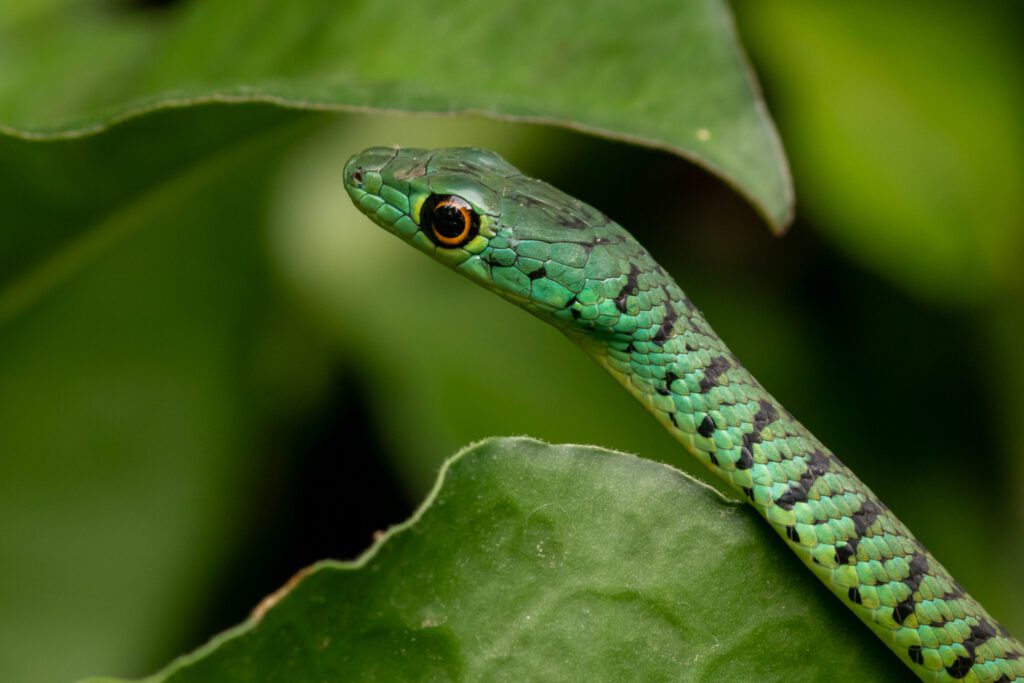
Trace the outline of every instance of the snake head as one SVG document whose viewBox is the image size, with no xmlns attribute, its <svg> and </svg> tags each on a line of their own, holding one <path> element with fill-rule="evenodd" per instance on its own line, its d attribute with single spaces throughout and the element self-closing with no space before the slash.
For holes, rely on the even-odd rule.
<svg viewBox="0 0 1024 683">
<path fill-rule="evenodd" d="M 345 188 L 358 208 L 379 225 L 420 250 L 475 279 L 488 278 L 482 257 L 499 233 L 503 176 L 519 172 L 497 155 L 485 150 L 458 148 L 437 150 L 374 147 L 354 156 L 347 163 L 343 172 Z"/>
<path fill-rule="evenodd" d="M 471 148 L 424 149 L 375 147 L 356 154 L 344 168 L 344 186 L 358 208 L 377 224 L 471 279 L 542 317 L 553 316 L 563 329 L 609 327 L 619 322 L 620 308 L 613 300 L 618 291 L 634 282 L 635 258 L 650 258 L 626 232 L 595 209 L 541 181 L 526 177 L 495 152 Z"/>
</svg>

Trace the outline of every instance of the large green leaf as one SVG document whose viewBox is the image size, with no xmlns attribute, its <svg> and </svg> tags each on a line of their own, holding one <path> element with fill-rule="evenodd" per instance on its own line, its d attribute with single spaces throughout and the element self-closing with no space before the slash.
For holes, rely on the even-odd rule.
<svg viewBox="0 0 1024 683">
<path fill-rule="evenodd" d="M 152 677 L 148 682 L 376 680 L 761 680 L 765 681 L 902 680 L 907 673 L 894 657 L 810 575 L 748 508 L 663 465 L 593 447 L 549 446 L 531 439 L 489 439 L 448 462 L 434 492 L 413 519 L 391 531 L 356 563 L 323 562 L 305 571 L 260 607 L 250 620 Z"/>
<path fill-rule="evenodd" d="M 468 0 L 392 4 L 366 0 L 342 3 L 324 0 L 191 3 L 159 13 L 107 2 L 11 0 L 0 14 L 0 130 L 17 135 L 52 137 L 99 130 L 117 120 L 157 108 L 209 101 L 272 102 L 300 108 L 429 112 L 470 112 L 505 119 L 552 123 L 656 147 L 694 159 L 736 186 L 778 230 L 788 224 L 793 202 L 785 158 L 734 33 L 730 14 L 723 0 L 591 3 L 583 14 L 573 5 L 542 0 L 484 5 Z"/>
</svg>

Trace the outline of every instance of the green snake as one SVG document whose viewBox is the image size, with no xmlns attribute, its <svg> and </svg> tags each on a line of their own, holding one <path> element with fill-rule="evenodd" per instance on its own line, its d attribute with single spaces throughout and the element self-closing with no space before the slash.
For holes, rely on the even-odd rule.
<svg viewBox="0 0 1024 683">
<path fill-rule="evenodd" d="M 673 279 L 626 230 L 597 210 L 544 182 L 526 176 L 492 151 L 469 148 L 427 150 L 376 147 L 354 156 L 344 167 L 344 187 L 358 208 L 380 226 L 474 281 L 550 323 L 581 347 L 636 397 L 683 446 L 761 514 L 808 568 L 924 681 L 1024 681 L 1024 647 L 984 610 L 861 480 L 774 399 L 728 349 Z"/>
</svg>

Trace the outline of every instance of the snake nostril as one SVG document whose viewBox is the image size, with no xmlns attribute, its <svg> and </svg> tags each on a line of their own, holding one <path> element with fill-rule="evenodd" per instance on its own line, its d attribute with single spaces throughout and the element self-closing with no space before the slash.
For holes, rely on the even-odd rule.
<svg viewBox="0 0 1024 683">
<path fill-rule="evenodd" d="M 362 185 L 364 180 L 363 175 L 362 169 L 358 168 L 352 172 L 351 176 L 351 182 L 356 185 Z"/>
</svg>

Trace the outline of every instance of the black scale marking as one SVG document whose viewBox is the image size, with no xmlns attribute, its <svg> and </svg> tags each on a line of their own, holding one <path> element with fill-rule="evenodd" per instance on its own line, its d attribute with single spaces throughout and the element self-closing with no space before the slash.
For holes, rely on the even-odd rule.
<svg viewBox="0 0 1024 683">
<path fill-rule="evenodd" d="M 675 323 L 679 318 L 679 315 L 670 302 L 666 304 L 666 313 L 663 321 L 651 339 L 653 343 L 663 345 L 665 341 L 675 333 L 674 327 Z"/>
<path fill-rule="evenodd" d="M 835 560 L 837 565 L 843 565 L 848 563 L 850 558 L 854 557 L 856 554 L 856 550 L 860 539 L 854 538 L 848 540 L 842 545 L 836 545 L 835 552 Z"/>
<path fill-rule="evenodd" d="M 954 663 L 946 668 L 947 671 L 950 676 L 955 679 L 960 679 L 965 677 L 970 671 L 975 661 L 971 657 L 959 656 Z"/>
<path fill-rule="evenodd" d="M 880 511 L 876 505 L 872 500 L 868 499 L 861 502 L 860 508 L 856 511 L 852 513 L 852 516 L 856 532 L 859 537 L 863 537 L 869 528 L 877 519 Z"/>
<path fill-rule="evenodd" d="M 751 449 L 745 445 L 741 447 L 740 458 L 737 460 L 736 465 L 737 469 L 750 469 L 754 465 Z"/>
<path fill-rule="evenodd" d="M 724 356 L 713 358 L 709 365 L 703 369 L 703 376 L 699 385 L 699 392 L 705 393 L 718 384 L 720 376 L 733 367 L 730 359 Z"/>
<path fill-rule="evenodd" d="M 819 478 L 827 472 L 829 462 L 828 457 L 819 451 L 814 451 L 808 456 L 807 469 L 801 476 L 799 481 L 791 483 L 790 488 L 774 502 L 785 510 L 791 510 L 797 502 L 807 502 L 809 492 Z"/>
<path fill-rule="evenodd" d="M 664 387 L 656 387 L 656 391 L 660 394 L 666 396 L 671 394 L 671 387 L 672 383 L 681 378 L 678 375 L 671 371 L 666 371 L 664 379 Z"/>
<path fill-rule="evenodd" d="M 631 264 L 630 269 L 626 276 L 627 280 L 615 300 L 615 304 L 618 310 L 624 314 L 627 312 L 627 301 L 629 296 L 636 296 L 639 292 L 639 288 L 638 277 L 641 272 L 636 264 Z"/>
</svg>

